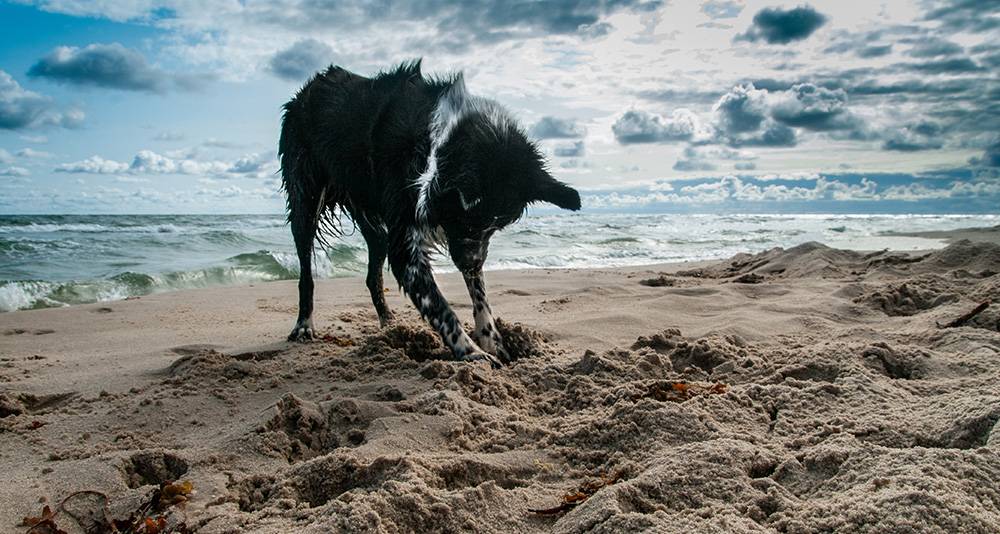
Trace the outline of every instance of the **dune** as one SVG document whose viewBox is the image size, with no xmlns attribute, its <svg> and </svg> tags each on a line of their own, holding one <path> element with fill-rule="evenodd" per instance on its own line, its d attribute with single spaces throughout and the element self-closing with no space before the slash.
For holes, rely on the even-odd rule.
<svg viewBox="0 0 1000 534">
<path fill-rule="evenodd" d="M 127 518 L 167 481 L 190 481 L 195 491 L 163 516 L 195 532 L 996 532 L 1000 524 L 1000 229 L 963 234 L 945 249 L 917 253 L 843 251 L 812 243 L 705 263 L 615 269 L 496 271 L 486 275 L 515 363 L 496 371 L 482 365 L 442 361 L 443 347 L 395 290 L 386 294 L 400 319 L 383 330 L 372 311 L 363 280 L 323 280 L 317 284 L 318 341 L 306 345 L 283 342 L 295 314 L 295 283 L 277 283 L 175 292 L 124 301 L 0 314 L 0 531 L 15 532 L 22 518 L 53 508 L 74 491 L 95 490 L 107 497 L 107 514 Z M 102 521 L 104 497 L 90 493 L 67 502 L 82 523 Z M 455 274 L 439 278 L 459 314 L 472 321 L 463 283 Z M 83 531 L 66 511 L 53 518 L 67 532 Z M 944 326 L 985 302 L 995 302 L 957 327 Z"/>
</svg>

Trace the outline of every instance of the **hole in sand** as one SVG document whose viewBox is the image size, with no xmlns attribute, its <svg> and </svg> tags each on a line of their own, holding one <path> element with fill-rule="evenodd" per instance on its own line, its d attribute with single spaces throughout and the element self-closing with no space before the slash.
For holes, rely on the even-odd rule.
<svg viewBox="0 0 1000 534">
<path fill-rule="evenodd" d="M 158 485 L 168 482 L 176 481 L 188 472 L 188 464 L 185 460 L 174 454 L 161 451 L 143 451 L 124 459 L 121 468 L 125 482 L 131 488 L 137 488 L 147 485 Z"/>
</svg>

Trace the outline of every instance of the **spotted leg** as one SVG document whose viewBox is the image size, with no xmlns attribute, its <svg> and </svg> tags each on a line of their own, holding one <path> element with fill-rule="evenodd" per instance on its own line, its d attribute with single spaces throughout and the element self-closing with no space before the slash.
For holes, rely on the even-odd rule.
<svg viewBox="0 0 1000 534">
<path fill-rule="evenodd" d="M 501 336 L 493 319 L 492 312 L 487 300 L 484 278 L 480 268 L 475 271 L 463 275 L 472 301 L 474 310 L 475 328 L 473 336 L 481 348 L 490 353 L 495 354 L 503 363 L 509 363 L 511 359 L 503 344 Z"/>
<path fill-rule="evenodd" d="M 458 319 L 441 293 L 433 276 L 423 235 L 418 230 L 411 230 L 401 237 L 404 242 L 391 247 L 389 261 L 395 277 L 423 317 L 439 334 L 446 346 L 448 346 L 457 360 L 485 360 L 495 367 L 501 366 L 499 360 L 476 345 L 463 329 Z"/>
</svg>

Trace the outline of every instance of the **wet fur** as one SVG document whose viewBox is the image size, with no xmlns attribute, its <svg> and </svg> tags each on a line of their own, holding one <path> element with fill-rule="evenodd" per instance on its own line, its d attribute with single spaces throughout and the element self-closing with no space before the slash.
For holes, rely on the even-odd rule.
<svg viewBox="0 0 1000 534">
<path fill-rule="evenodd" d="M 551 177 L 538 150 L 499 103 L 467 94 L 461 75 L 444 78 L 424 77 L 418 60 L 366 78 L 335 66 L 315 76 L 285 105 L 279 145 L 282 179 L 287 198 L 288 218 L 300 262 L 299 317 L 288 339 L 303 340 L 312 338 L 313 283 L 310 265 L 315 241 L 325 244 L 341 233 L 338 214 L 346 214 L 360 230 L 369 248 L 367 284 L 382 325 L 393 319 L 383 296 L 382 267 L 387 257 L 394 277 L 425 319 L 435 328 L 457 359 L 507 360 L 487 301 L 482 271 L 491 234 L 519 219 L 530 202 L 545 201 L 573 210 L 580 209 L 579 193 Z M 477 343 L 466 334 L 432 277 L 429 255 L 438 247 L 446 248 L 465 279 L 474 305 Z"/>
</svg>

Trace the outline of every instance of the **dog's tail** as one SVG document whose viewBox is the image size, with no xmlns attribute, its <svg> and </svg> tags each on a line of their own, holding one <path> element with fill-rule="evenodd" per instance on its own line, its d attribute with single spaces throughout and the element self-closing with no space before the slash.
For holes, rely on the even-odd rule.
<svg viewBox="0 0 1000 534">
<path fill-rule="evenodd" d="M 306 113 L 302 95 L 308 91 L 308 86 L 283 106 L 283 114 L 278 149 L 278 154 L 282 178 L 281 187 L 285 191 L 287 202 L 287 217 L 294 233 L 308 234 L 311 242 L 313 238 L 323 246 L 330 246 L 329 238 L 342 235 L 337 218 L 328 207 L 335 204 L 330 189 L 333 185 L 326 180 L 308 144 Z"/>
</svg>

